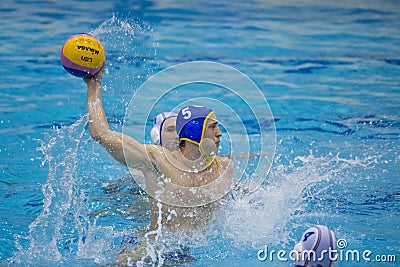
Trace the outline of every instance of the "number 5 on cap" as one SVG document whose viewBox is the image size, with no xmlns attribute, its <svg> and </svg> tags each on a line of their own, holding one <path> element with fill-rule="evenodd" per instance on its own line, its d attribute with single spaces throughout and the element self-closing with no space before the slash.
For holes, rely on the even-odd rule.
<svg viewBox="0 0 400 267">
<path fill-rule="evenodd" d="M 185 107 L 187 108 L 182 109 L 182 112 L 181 110 L 184 119 L 186 120 L 190 118 L 191 116 L 192 115 L 189 107 Z"/>
</svg>

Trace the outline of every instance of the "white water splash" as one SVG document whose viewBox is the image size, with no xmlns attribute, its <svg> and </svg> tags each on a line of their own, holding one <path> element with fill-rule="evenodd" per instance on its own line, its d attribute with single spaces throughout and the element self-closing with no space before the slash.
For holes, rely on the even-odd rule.
<svg viewBox="0 0 400 267">
<path fill-rule="evenodd" d="M 310 217 L 329 218 L 333 214 L 326 214 L 322 211 L 316 210 L 304 214 L 309 202 L 323 194 L 349 178 L 344 176 L 347 170 L 353 171 L 355 167 L 360 166 L 366 169 L 376 162 L 376 157 L 368 157 L 364 159 L 358 159 L 351 160 L 330 155 L 322 157 L 315 157 L 310 150 L 309 156 L 298 156 L 288 165 L 279 164 L 274 166 L 268 178 L 268 183 L 252 194 L 244 195 L 237 194 L 235 200 L 229 203 L 218 225 L 223 228 L 223 237 L 228 238 L 236 249 L 244 249 L 249 247 L 258 248 L 267 242 L 272 245 L 285 245 L 293 241 L 293 229 L 299 227 L 305 220 L 304 216 Z"/>
<path fill-rule="evenodd" d="M 39 149 L 43 154 L 45 159 L 42 164 L 48 163 L 49 167 L 49 174 L 46 182 L 42 187 L 42 191 L 44 196 L 43 205 L 43 210 L 35 220 L 29 225 L 29 238 L 29 247 L 25 250 L 18 244 L 18 240 L 15 241 L 20 250 L 12 260 L 12 263 L 19 264 L 26 264 L 28 258 L 30 264 L 46 261 L 63 261 L 63 256 L 59 249 L 58 243 L 63 237 L 63 229 L 65 226 L 65 221 L 71 211 L 72 206 L 75 213 L 73 217 L 78 230 L 78 237 L 81 241 L 83 233 L 80 227 L 82 223 L 91 223 L 89 222 L 81 222 L 78 218 L 80 213 L 79 206 L 86 204 L 84 203 L 77 203 L 77 201 L 84 201 L 84 198 L 74 199 L 74 194 L 82 195 L 84 192 L 75 192 L 75 185 L 80 182 L 77 176 L 78 154 L 81 142 L 87 142 L 83 137 L 87 121 L 87 117 L 83 117 L 69 127 L 64 127 L 56 130 L 55 135 L 47 141 L 43 141 Z M 65 151 L 59 155 L 58 151 Z"/>
</svg>

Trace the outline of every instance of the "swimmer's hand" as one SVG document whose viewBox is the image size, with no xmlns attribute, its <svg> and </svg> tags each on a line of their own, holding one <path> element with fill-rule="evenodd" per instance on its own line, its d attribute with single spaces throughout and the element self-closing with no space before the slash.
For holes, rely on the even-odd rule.
<svg viewBox="0 0 400 267">
<path fill-rule="evenodd" d="M 87 77 L 83 78 L 84 81 L 88 86 L 93 83 L 96 84 L 96 83 L 101 84 L 102 80 L 102 76 L 105 69 L 106 64 L 105 60 L 100 70 L 94 75 L 90 77 Z"/>
</svg>

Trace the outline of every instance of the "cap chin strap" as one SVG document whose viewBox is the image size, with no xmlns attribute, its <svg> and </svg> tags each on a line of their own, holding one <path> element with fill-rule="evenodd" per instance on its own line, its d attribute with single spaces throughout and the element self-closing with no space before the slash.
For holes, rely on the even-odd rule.
<svg viewBox="0 0 400 267">
<path fill-rule="evenodd" d="M 207 152 L 203 145 L 204 144 L 204 140 L 203 138 L 200 142 L 199 147 L 201 153 L 205 160 L 206 164 L 206 168 L 207 168 L 215 161 L 218 169 L 220 165 L 216 157 L 216 153 L 212 151 L 209 154 L 208 150 Z"/>
<path fill-rule="evenodd" d="M 196 145 L 198 145 L 200 144 L 196 141 L 192 140 L 188 138 L 180 138 L 180 141 L 187 141 Z"/>
</svg>

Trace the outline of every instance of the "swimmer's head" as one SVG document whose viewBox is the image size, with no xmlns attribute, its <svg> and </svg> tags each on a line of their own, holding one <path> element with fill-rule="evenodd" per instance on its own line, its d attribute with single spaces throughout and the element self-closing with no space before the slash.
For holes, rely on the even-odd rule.
<svg viewBox="0 0 400 267">
<path fill-rule="evenodd" d="M 222 134 L 218 125 L 218 121 L 214 112 L 209 108 L 202 106 L 187 106 L 179 111 L 176 124 L 176 129 L 179 136 L 179 147 L 184 147 L 187 142 L 197 145 L 201 153 L 205 158 L 207 167 L 212 162 L 216 155 Z"/>
<path fill-rule="evenodd" d="M 319 225 L 315 225 L 304 232 L 302 236 L 300 241 L 295 246 L 294 251 L 297 252 L 297 258 L 295 262 L 295 267 L 331 267 L 335 265 L 335 257 L 337 257 L 336 239 L 334 234 L 327 226 Z"/>
<path fill-rule="evenodd" d="M 210 109 L 203 106 L 189 106 L 182 108 L 178 114 L 176 124 L 176 130 L 179 137 L 179 141 L 187 141 L 198 145 L 204 137 L 205 130 L 205 126 L 208 119 L 215 113 Z"/>
<path fill-rule="evenodd" d="M 176 133 L 176 122 L 177 114 L 172 112 L 165 112 L 158 114 L 155 118 L 153 122 L 153 127 L 150 134 L 153 142 L 153 144 L 170 147 L 177 147 L 178 143 L 178 137 Z"/>
</svg>

